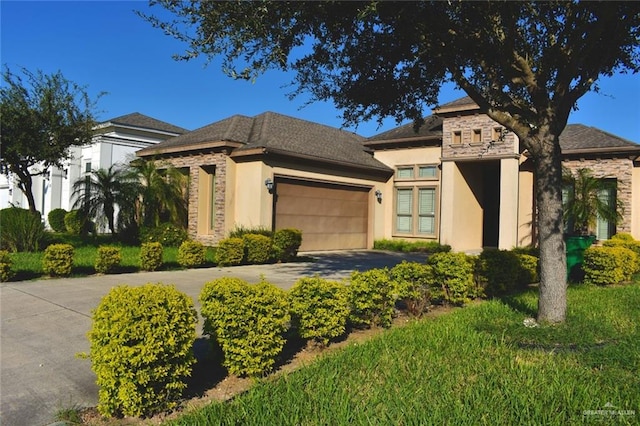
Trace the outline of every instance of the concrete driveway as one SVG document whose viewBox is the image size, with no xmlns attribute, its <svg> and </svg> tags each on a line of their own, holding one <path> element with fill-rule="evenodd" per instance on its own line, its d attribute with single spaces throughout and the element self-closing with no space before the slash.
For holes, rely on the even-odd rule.
<svg viewBox="0 0 640 426">
<path fill-rule="evenodd" d="M 308 254 L 314 261 L 269 265 L 256 265 L 222 268 L 197 269 L 96 276 L 89 277 L 2 283 L 0 288 L 0 423 L 4 426 L 38 426 L 53 423 L 58 410 L 65 408 L 95 406 L 98 401 L 98 390 L 89 360 L 78 359 L 75 354 L 89 351 L 89 344 L 86 335 L 91 326 L 91 312 L 99 303 L 102 297 L 114 286 L 125 284 L 132 286 L 158 282 L 175 284 L 177 288 L 191 297 L 199 310 L 197 298 L 205 282 L 224 276 L 238 277 L 253 283 L 263 278 L 284 289 L 289 289 L 300 277 L 317 275 L 330 279 L 347 278 L 353 270 L 365 270 L 397 264 L 403 260 L 425 261 L 425 254 L 408 254 L 372 251 L 341 251 Z"/>
</svg>

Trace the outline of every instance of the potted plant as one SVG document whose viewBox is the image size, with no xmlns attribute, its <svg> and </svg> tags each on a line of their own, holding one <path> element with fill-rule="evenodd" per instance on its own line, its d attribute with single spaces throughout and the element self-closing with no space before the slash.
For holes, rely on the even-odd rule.
<svg viewBox="0 0 640 426">
<path fill-rule="evenodd" d="M 601 218 L 617 225 L 622 216 L 620 210 L 621 206 L 602 195 L 617 191 L 616 180 L 599 178 L 595 177 L 590 169 L 582 168 L 573 173 L 565 168 L 563 175 L 564 220 L 567 233 L 565 237 L 567 256 L 567 275 L 575 275 L 577 269 L 582 263 L 584 250 L 594 243 L 596 237 L 594 233 L 597 220 Z"/>
</svg>

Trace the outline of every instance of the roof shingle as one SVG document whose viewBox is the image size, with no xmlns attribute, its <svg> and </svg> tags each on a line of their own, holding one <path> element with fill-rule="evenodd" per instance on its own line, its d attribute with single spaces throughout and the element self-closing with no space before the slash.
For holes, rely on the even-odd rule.
<svg viewBox="0 0 640 426">
<path fill-rule="evenodd" d="M 116 125 L 120 124 L 121 125 L 137 127 L 155 130 L 159 130 L 170 133 L 181 134 L 188 132 L 188 130 L 154 118 L 145 115 L 137 112 L 114 118 L 101 123 L 103 125 L 107 125 L 110 123 Z"/>
</svg>

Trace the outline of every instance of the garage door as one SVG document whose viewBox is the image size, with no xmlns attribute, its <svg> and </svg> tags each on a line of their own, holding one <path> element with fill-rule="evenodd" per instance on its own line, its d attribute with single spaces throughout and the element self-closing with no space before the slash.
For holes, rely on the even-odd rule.
<svg viewBox="0 0 640 426">
<path fill-rule="evenodd" d="M 275 229 L 296 228 L 302 231 L 303 239 L 300 251 L 310 251 L 344 249 L 358 249 L 367 247 L 369 188 L 363 188 L 279 178 L 276 182 L 275 205 Z"/>
</svg>

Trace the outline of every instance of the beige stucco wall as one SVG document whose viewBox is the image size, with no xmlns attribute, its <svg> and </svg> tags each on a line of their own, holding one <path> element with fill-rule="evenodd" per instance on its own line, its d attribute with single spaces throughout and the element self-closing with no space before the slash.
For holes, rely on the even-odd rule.
<svg viewBox="0 0 640 426">
<path fill-rule="evenodd" d="M 479 176 L 475 177 L 471 175 L 480 173 L 480 168 L 466 168 L 464 176 L 460 166 L 465 167 L 464 163 L 460 164 L 448 161 L 442 164 L 442 193 L 441 198 L 442 202 L 440 234 L 441 243 L 450 245 L 454 251 L 473 251 L 482 249 L 483 213 L 480 203 L 468 182 L 473 181 L 479 181 Z"/>
<path fill-rule="evenodd" d="M 308 167 L 302 167 L 298 164 L 270 160 L 266 163 L 260 161 L 240 162 L 235 165 L 235 182 L 233 199 L 235 215 L 227 220 L 229 229 L 239 226 L 252 227 L 261 226 L 271 229 L 273 214 L 273 195 L 269 193 L 264 183 L 267 178 L 273 181 L 278 177 L 284 177 L 358 186 L 369 188 L 369 225 L 368 248 L 372 247 L 375 239 L 382 238 L 380 234 L 385 222 L 384 204 L 386 189 L 386 182 L 382 179 L 369 178 L 353 176 L 344 176 L 331 169 L 314 166 Z M 378 203 L 373 193 L 378 189 L 383 192 L 383 203 Z"/>
<path fill-rule="evenodd" d="M 375 158 L 391 168 L 394 169 L 401 166 L 424 165 L 440 165 L 440 160 L 441 150 L 439 146 L 432 146 L 428 147 L 421 147 L 398 149 L 379 150 L 375 152 Z M 395 223 L 394 205 L 395 199 L 394 195 L 396 182 L 392 176 L 387 182 L 381 185 L 381 189 L 383 193 L 383 201 L 380 207 L 382 211 L 382 215 L 376 216 L 374 234 L 376 239 L 391 239 L 395 237 L 409 240 L 413 239 L 406 236 L 399 237 L 394 235 Z M 440 170 L 438 179 L 434 181 L 428 181 L 429 186 L 436 185 L 438 194 L 441 190 L 441 185 L 440 178 L 442 171 Z M 436 214 L 436 225 L 439 229 L 441 205 L 439 198 Z M 397 186 L 415 186 L 417 182 L 399 182 Z M 437 239 L 439 236 L 439 231 L 434 238 L 419 238 L 422 239 Z"/>
<path fill-rule="evenodd" d="M 519 191 L 519 160 L 516 158 L 505 158 L 500 160 L 500 189 L 499 235 L 498 248 L 506 250 L 510 249 L 518 245 Z"/>
<path fill-rule="evenodd" d="M 533 184 L 534 180 L 532 171 L 524 169 L 521 169 L 519 173 L 518 184 L 518 190 L 519 194 L 518 201 L 518 218 L 517 241 L 517 246 L 524 246 L 531 245 L 533 241 L 533 237 L 532 233 L 533 227 L 534 198 L 533 189 L 534 189 Z"/>
<path fill-rule="evenodd" d="M 632 186 L 633 190 L 632 193 L 630 210 L 631 220 L 631 233 L 635 240 L 640 240 L 640 162 L 636 161 L 633 168 L 632 173 Z"/>
</svg>

